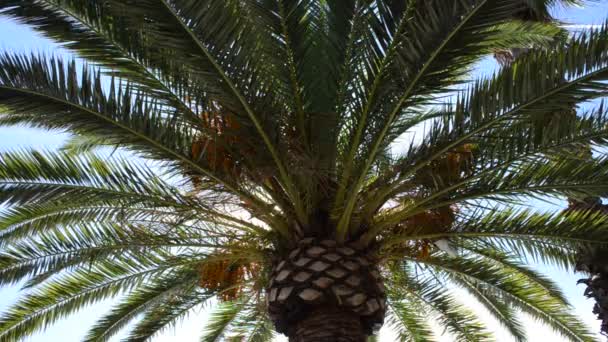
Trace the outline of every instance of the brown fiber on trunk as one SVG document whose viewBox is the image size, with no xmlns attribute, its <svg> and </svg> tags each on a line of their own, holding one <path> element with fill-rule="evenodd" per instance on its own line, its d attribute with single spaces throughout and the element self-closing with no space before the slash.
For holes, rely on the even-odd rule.
<svg viewBox="0 0 608 342">
<path fill-rule="evenodd" d="M 328 342 L 332 341 L 339 342 L 363 342 L 367 341 L 367 337 L 358 315 L 352 312 L 338 308 L 325 306 L 314 309 L 307 317 L 296 323 L 294 327 L 290 327 L 289 342 Z"/>
</svg>

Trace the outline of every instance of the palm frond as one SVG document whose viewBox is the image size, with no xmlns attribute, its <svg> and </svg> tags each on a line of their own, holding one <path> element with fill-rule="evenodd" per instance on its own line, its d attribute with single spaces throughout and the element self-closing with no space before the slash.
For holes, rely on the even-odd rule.
<svg viewBox="0 0 608 342">
<path fill-rule="evenodd" d="M 30 151 L 25 150 L 20 152 L 9 152 L 0 154 L 0 178 L 2 182 L 2 202 L 12 205 L 43 203 L 50 201 L 62 202 L 66 197 L 77 196 L 84 202 L 89 204 L 104 203 L 103 192 L 107 193 L 107 202 L 113 201 L 120 197 L 135 203 L 139 200 L 150 203 L 156 202 L 159 206 L 189 206 L 193 204 L 181 191 L 166 180 L 158 176 L 148 167 L 128 162 L 123 159 L 105 159 L 99 156 L 91 155 L 74 158 L 65 153 Z M 27 191 L 28 187 L 32 187 L 34 191 Z M 87 191 L 93 193 L 87 196 Z M 61 192 L 54 188 L 61 188 Z M 48 190 L 44 191 L 46 185 Z"/>
<path fill-rule="evenodd" d="M 412 274 L 408 266 L 406 266 L 400 270 L 396 267 L 391 275 L 390 282 L 394 288 L 389 293 L 389 299 L 394 302 L 400 302 L 405 297 L 406 302 L 410 302 L 414 303 L 414 307 L 426 307 L 424 312 L 427 317 L 433 317 L 433 313 L 438 317 L 434 317 L 441 326 L 445 327 L 450 334 L 454 335 L 457 341 L 486 340 L 492 340 L 492 335 L 480 321 L 476 315 L 470 310 L 461 304 L 449 293 L 445 289 L 444 284 L 440 283 L 434 278 L 422 275 L 418 276 Z"/>
<path fill-rule="evenodd" d="M 270 320 L 261 303 L 252 303 L 249 307 L 246 314 L 242 315 L 234 324 L 233 334 L 238 337 L 240 337 L 247 342 L 269 342 L 273 340 L 275 336 L 273 329 L 272 323 Z"/>
<path fill-rule="evenodd" d="M 591 162 L 582 164 L 579 159 L 566 156 L 549 160 L 543 157 L 517 161 L 502 168 L 498 167 L 483 170 L 474 175 L 465 177 L 453 185 L 439 185 L 441 178 L 436 182 L 440 190 L 436 192 L 431 192 L 424 198 L 412 205 L 408 205 L 393 210 L 382 218 L 374 228 L 374 233 L 400 222 L 411 216 L 428 210 L 476 200 L 492 200 L 497 202 L 516 203 L 518 199 L 529 198 L 557 198 L 561 197 L 584 198 L 591 196 L 600 196 L 607 192 L 608 177 L 607 168 L 608 158 L 599 158 Z"/>
<path fill-rule="evenodd" d="M 428 323 L 426 315 L 421 312 L 422 308 L 417 307 L 415 301 L 407 301 L 403 299 L 401 301 L 395 302 L 390 304 L 390 309 L 387 324 L 392 331 L 398 334 L 399 341 L 410 341 L 414 342 L 431 341 L 436 341 L 436 339 L 431 328 Z"/>
<path fill-rule="evenodd" d="M 418 261 L 441 271 L 445 271 L 449 277 L 455 280 L 464 279 L 469 281 L 474 285 L 480 286 L 486 291 L 492 292 L 511 306 L 542 320 L 557 332 L 566 337 L 578 341 L 594 341 L 594 335 L 589 332 L 587 327 L 573 315 L 569 313 L 570 309 L 568 304 L 550 294 L 544 289 L 528 282 L 528 277 L 519 276 L 505 268 L 499 267 L 479 258 L 461 257 L 456 259 L 440 258 L 435 258 Z"/>
<path fill-rule="evenodd" d="M 77 156 L 79 155 L 96 152 L 100 147 L 106 147 L 106 142 L 104 139 L 97 137 L 84 136 L 80 135 L 75 136 L 71 136 L 65 144 L 61 147 L 61 151 L 71 155 Z M 115 150 L 120 147 L 114 147 Z"/>
<path fill-rule="evenodd" d="M 577 250 L 568 245 L 564 246 L 558 243 L 554 243 L 550 241 L 546 241 L 530 239 L 505 239 L 499 238 L 495 239 L 491 239 L 476 240 L 472 242 L 481 244 L 485 248 L 508 251 L 517 258 L 524 261 L 527 264 L 541 264 L 554 266 L 564 270 L 571 270 L 575 268 Z"/>
<path fill-rule="evenodd" d="M 195 263 L 191 260 L 177 260 L 161 264 L 162 256 L 145 255 L 134 259 L 115 260 L 95 265 L 90 271 L 80 269 L 64 276 L 47 281 L 42 287 L 33 291 L 25 298 L 13 305 L 0 319 L 0 338 L 7 340 L 17 340 L 30 335 L 61 318 L 73 313 L 92 303 L 119 295 L 121 292 L 136 288 L 155 275 L 167 274 L 171 269 Z"/>
<path fill-rule="evenodd" d="M 127 338 L 130 341 L 136 341 L 140 342 L 149 341 L 158 334 L 175 325 L 178 321 L 187 317 L 195 308 L 199 307 L 208 301 L 213 295 L 203 291 L 199 291 L 190 295 L 174 296 L 165 302 L 164 305 L 160 305 L 146 312 L 141 320 L 137 322 Z"/>
<path fill-rule="evenodd" d="M 526 241 L 553 242 L 564 248 L 585 244 L 604 244 L 608 242 L 605 232 L 607 228 L 608 219 L 605 215 L 595 212 L 583 212 L 570 214 L 558 213 L 554 214 L 538 213 L 529 210 L 497 208 L 488 212 L 481 212 L 468 216 L 465 221 L 455 223 L 452 231 L 434 233 L 412 232 L 402 236 L 396 236 L 386 239 L 385 245 L 389 246 L 404 241 L 412 241 L 422 239 L 449 238 L 476 239 L 506 239 Z"/>
<path fill-rule="evenodd" d="M 70 270 L 105 262 L 110 262 L 118 255 L 136 258 L 138 254 L 168 253 L 172 249 L 187 249 L 195 251 L 223 250 L 237 252 L 225 243 L 229 238 L 212 238 L 200 239 L 197 234 L 165 234 L 141 227 L 122 225 L 104 225 L 100 224 L 88 226 L 81 225 L 54 232 L 48 232 L 21 239 L 0 251 L 0 274 L 2 278 L 0 285 L 13 284 L 27 279 L 26 286 L 30 287 L 38 284 L 66 269 Z"/>
<path fill-rule="evenodd" d="M 271 140 L 260 117 L 255 113 L 245 96 L 216 57 L 200 37 L 200 33 L 204 32 L 207 37 L 211 37 L 212 32 L 203 31 L 195 32 L 194 27 L 202 18 L 198 17 L 193 18 L 186 16 L 185 18 L 180 15 L 187 13 L 180 5 L 175 7 L 169 1 L 161 0 L 161 6 L 158 6 L 157 1 L 151 0 L 148 1 L 139 1 L 137 11 L 130 10 L 130 15 L 135 14 L 139 18 L 143 13 L 148 18 L 152 18 L 157 20 L 154 30 L 154 42 L 162 46 L 166 44 L 163 37 L 169 36 L 171 44 L 178 44 L 191 47 L 194 56 L 198 56 L 197 65 L 199 69 L 204 68 L 207 74 L 213 75 L 213 83 L 219 88 L 231 95 L 221 98 L 222 103 L 233 99 L 227 106 L 245 114 L 250 120 L 276 165 L 277 170 L 292 201 L 301 221 L 307 222 L 302 211 L 301 201 L 289 174 L 275 144 Z M 229 47 L 230 40 L 213 42 L 222 47 Z M 210 5 L 221 6 L 222 1 L 210 1 Z M 116 7 L 120 8 L 125 6 L 116 1 Z M 146 30 L 150 30 L 151 25 L 147 24 Z M 161 20 L 168 17 L 174 20 Z M 214 13 L 208 10 L 204 11 L 209 14 Z M 223 37 L 230 39 L 229 34 Z"/>
<path fill-rule="evenodd" d="M 570 111 L 551 120 L 551 128 L 538 132 L 538 122 L 528 120 L 510 126 L 498 128 L 490 133 L 470 138 L 467 142 L 468 146 L 473 146 L 472 157 L 467 160 L 466 174 L 455 182 L 451 179 L 444 179 L 442 175 L 430 175 L 433 179 L 432 188 L 439 190 L 439 194 L 435 193 L 433 197 L 439 197 L 447 192 L 465 185 L 478 176 L 491 173 L 493 169 L 503 169 L 530 158 L 539 157 L 550 158 L 554 155 L 578 158 L 575 153 L 583 146 L 603 146 L 607 144 L 605 137 L 608 119 L 603 103 L 592 110 L 576 115 Z M 420 145 L 410 147 L 403 157 L 395 161 L 391 170 L 382 174 L 366 187 L 366 193 L 371 193 L 366 212 L 372 212 L 401 193 L 409 191 L 416 185 L 411 179 L 417 175 L 405 171 L 412 165 L 417 163 L 434 148 L 451 140 L 455 133 L 451 122 L 436 121 L 431 130 Z M 453 115 L 453 113 L 444 113 L 444 115 Z M 425 172 L 424 168 L 417 173 Z M 404 172 L 410 175 L 405 177 Z M 401 172 L 403 177 L 399 178 Z"/>
<path fill-rule="evenodd" d="M 239 315 L 241 315 L 248 304 L 248 300 L 244 299 L 220 303 L 211 314 L 209 321 L 206 325 L 203 334 L 201 338 L 201 342 L 216 342 L 228 337 L 226 334 L 230 332 L 229 330 L 233 324 L 237 319 Z"/>
<path fill-rule="evenodd" d="M 456 283 L 463 288 L 483 305 L 511 335 L 516 341 L 526 341 L 527 339 L 522 322 L 517 315 L 517 311 L 505 303 L 503 299 L 488 291 L 484 291 L 474 284 L 464 279 L 451 279 Z"/>
<path fill-rule="evenodd" d="M 107 341 L 127 326 L 132 321 L 145 312 L 164 305 L 175 297 L 190 296 L 197 281 L 197 277 L 187 273 L 185 274 L 172 275 L 171 278 L 154 280 L 154 283 L 143 287 L 130 294 L 122 301 L 118 304 L 105 316 L 101 318 L 86 336 L 85 341 Z"/>
<path fill-rule="evenodd" d="M 459 84 L 458 80 L 472 63 L 509 38 L 511 43 L 520 35 L 507 35 L 500 25 L 510 21 L 514 12 L 523 5 L 517 1 L 498 3 L 491 1 L 458 2 L 451 6 L 441 6 L 429 1 L 417 5 L 417 12 L 409 23 L 403 35 L 405 39 L 399 47 L 398 57 L 393 66 L 400 69 L 394 72 L 402 77 L 393 84 L 386 82 L 388 91 L 392 91 L 396 95 L 386 94 L 392 100 L 383 102 L 384 108 L 381 107 L 375 115 L 377 122 L 370 131 L 358 174 L 350 189 L 351 195 L 345 206 L 345 210 L 338 227 L 339 235 L 345 235 L 357 196 L 379 151 L 383 150 L 389 144 L 384 140 L 398 117 L 408 116 L 408 111 L 402 112 L 404 107 L 411 108 L 429 103 L 429 94 L 437 95 L 448 91 L 448 87 Z M 358 149 L 361 142 L 361 133 L 367 124 L 367 108 L 358 125 L 357 132 L 349 150 Z M 350 170 L 353 153 L 349 152 L 350 159 L 341 180 L 342 186 L 350 182 Z M 395 93 L 401 86 L 406 90 Z M 371 91 L 372 96 L 377 95 L 375 91 Z"/>
<path fill-rule="evenodd" d="M 128 32 L 123 21 L 116 17 L 111 21 L 107 19 L 109 15 L 108 9 L 101 1 L 91 1 L 85 4 L 78 1 L 42 0 L 12 1 L 8 0 L 0 3 L 0 9 L 3 15 L 16 19 L 25 24 L 29 25 L 54 40 L 63 43 L 63 47 L 75 52 L 81 57 L 104 68 L 113 75 L 122 79 L 128 80 L 166 104 L 181 109 L 186 119 L 196 125 L 201 121 L 185 102 L 184 95 L 177 92 L 184 80 L 170 79 L 175 75 L 167 71 L 166 61 L 155 60 L 144 46 L 145 41 Z"/>
<path fill-rule="evenodd" d="M 541 288 L 549 294 L 565 303 L 568 303 L 568 301 L 558 285 L 547 276 L 525 265 L 524 261 L 513 254 L 499 250 L 489 248 L 486 246 L 481 247 L 474 244 L 465 244 L 464 248 L 471 252 L 498 264 L 511 271 L 516 272 L 521 276 L 527 278 L 528 283 L 534 284 Z"/>
<path fill-rule="evenodd" d="M 478 81 L 469 92 L 462 95 L 452 121 L 436 136 L 432 149 L 424 149 L 413 155 L 404 163 L 411 166 L 400 176 L 404 179 L 415 173 L 450 150 L 486 134 L 503 132 L 505 125 L 513 131 L 521 122 L 540 118 L 541 114 L 548 115 L 552 113 L 565 115 L 571 113 L 573 105 L 601 96 L 605 91 L 604 81 L 607 76 L 606 60 L 602 54 L 608 43 L 608 28 L 604 27 L 578 36 L 560 47 L 549 51 L 531 52 L 512 65 L 503 69 L 495 76 L 487 80 Z M 540 72 L 548 76 L 543 78 L 533 78 L 529 75 Z M 601 118 L 602 113 L 598 111 L 598 117 Z M 571 61 L 567 64 L 560 61 Z"/>
<path fill-rule="evenodd" d="M 92 155 L 74 158 L 64 153 L 23 152 L 5 153 L 0 156 L 0 200 L 11 206 L 0 217 L 0 234 L 3 238 L 2 244 L 10 241 L 10 236 L 21 237 L 45 227 L 83 222 L 87 220 L 101 222 L 107 220 L 111 222 L 122 223 L 164 217 L 165 221 L 172 218 L 173 222 L 188 221 L 208 222 L 218 224 L 224 223 L 229 225 L 233 217 L 226 212 L 222 213 L 212 209 L 215 203 L 231 204 L 230 197 L 211 191 L 204 196 L 195 197 L 189 196 L 164 179 L 158 176 L 149 168 L 119 159 L 103 161 L 100 157 Z M 264 234 L 264 230 L 253 226 L 243 220 L 236 219 L 242 223 L 233 222 L 236 229 L 242 224 Z M 76 202 L 69 200 L 75 196 L 80 199 Z M 206 199 L 211 201 L 205 205 Z"/>
<path fill-rule="evenodd" d="M 77 133 L 88 134 L 104 138 L 113 145 L 127 144 L 147 158 L 159 160 L 175 172 L 178 166 L 182 173 L 199 175 L 241 198 L 258 209 L 261 205 L 267 210 L 260 199 L 250 194 L 239 186 L 233 176 L 206 165 L 205 158 L 191 155 L 194 133 L 190 128 L 169 117 L 156 105 L 145 96 L 133 91 L 128 87 L 115 90 L 113 81 L 107 96 L 104 92 L 100 74 L 90 75 L 87 67 L 82 70 L 82 81 L 78 83 L 77 66 L 73 62 L 67 66 L 59 59 L 52 58 L 48 61 L 36 56 L 27 57 L 10 55 L 4 55 L 0 60 L 0 102 L 7 110 L 0 118 L 1 124 L 27 124 L 54 129 L 70 129 Z"/>
</svg>

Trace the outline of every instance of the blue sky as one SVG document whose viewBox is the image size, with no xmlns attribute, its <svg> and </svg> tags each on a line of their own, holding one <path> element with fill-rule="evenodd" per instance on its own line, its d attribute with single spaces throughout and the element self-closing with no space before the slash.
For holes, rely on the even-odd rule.
<svg viewBox="0 0 608 342">
<path fill-rule="evenodd" d="M 47 54 L 60 54 L 64 53 L 59 46 L 36 34 L 31 30 L 27 28 L 0 16 L 0 52 L 8 51 L 13 52 L 43 52 Z M 46 332 L 38 334 L 27 340 L 34 342 L 52 341 L 71 342 L 80 341 L 95 319 L 110 307 L 111 303 L 105 302 L 90 307 L 50 328 Z M 0 151 L 29 147 L 48 149 L 56 148 L 64 141 L 67 135 L 62 133 L 37 130 L 22 127 L 0 128 Z M 583 287 L 574 285 L 579 276 L 550 267 L 538 267 L 553 277 L 563 288 L 565 292 L 575 306 L 576 313 L 597 331 L 599 326 L 591 312 L 592 302 L 582 297 Z M 554 10 L 554 14 L 567 24 L 585 25 L 602 24 L 608 16 L 608 1 L 600 1 L 591 3 L 584 8 L 559 8 Z M 205 319 L 205 313 L 201 311 L 193 313 L 190 320 L 186 320 L 182 324 L 158 337 L 154 341 L 197 341 L 200 333 L 200 322 Z M 530 340 L 563 341 L 549 330 L 527 318 L 526 323 Z M 0 289 L 0 312 L 16 300 L 18 287 Z M 489 58 L 480 63 L 478 73 L 484 73 L 491 72 L 495 67 L 493 60 Z M 392 341 L 391 334 L 385 331 L 381 337 L 381 341 Z M 552 206 L 538 202 L 537 206 L 541 209 L 550 210 Z M 505 337 L 501 337 L 500 341 L 511 341 Z M 490 322 L 491 327 L 496 327 L 495 322 Z M 450 337 L 446 337 L 444 341 L 450 341 Z M 484 315 L 483 309 L 479 308 L 481 314 Z M 466 294 L 462 294 L 463 298 L 467 300 Z"/>
</svg>

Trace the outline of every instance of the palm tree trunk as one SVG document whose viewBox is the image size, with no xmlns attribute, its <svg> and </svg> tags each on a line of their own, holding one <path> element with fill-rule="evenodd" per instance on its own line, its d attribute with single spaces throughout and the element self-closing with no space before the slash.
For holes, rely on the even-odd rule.
<svg viewBox="0 0 608 342">
<path fill-rule="evenodd" d="M 601 327 L 602 334 L 608 336 L 608 248 L 601 246 L 588 246 L 579 250 L 576 266 L 576 271 L 583 272 L 589 276 L 578 281 L 578 284 L 585 284 L 587 288 L 584 293 L 586 297 L 596 301 L 593 311 L 602 322 Z M 592 213 L 597 212 L 608 214 L 608 205 L 603 205 L 600 198 L 591 197 L 582 201 L 573 199 L 569 199 L 569 206 L 566 212 L 575 211 L 588 211 Z"/>
<path fill-rule="evenodd" d="M 602 321 L 601 328 L 602 334 L 608 336 L 608 251 L 601 247 L 593 246 L 581 251 L 577 265 L 577 270 L 589 274 L 588 278 L 579 280 L 578 284 L 585 284 L 587 287 L 585 291 L 585 296 L 594 299 L 596 302 L 593 309 L 593 313 L 597 315 L 598 319 Z"/>
<path fill-rule="evenodd" d="M 372 251 L 359 249 L 353 244 L 340 245 L 336 241 L 307 238 L 299 241 L 298 246 L 284 255 L 277 255 L 266 294 L 269 316 L 275 326 L 276 331 L 287 335 L 291 341 L 303 342 L 330 341 L 366 341 L 367 337 L 382 326 L 386 310 L 386 295 L 376 257 Z"/>
<path fill-rule="evenodd" d="M 588 298 L 595 299 L 595 303 L 593 311 L 602 322 L 601 329 L 602 334 L 608 336 L 608 248 L 601 246 L 589 246 L 580 249 L 577 260 L 576 271 L 583 272 L 589 276 L 578 281 L 578 284 L 585 284 L 587 287 L 584 294 Z M 569 199 L 569 206 L 568 211 L 585 210 L 592 212 L 599 212 L 608 214 L 608 206 L 602 204 L 601 198 L 589 198 L 583 201 L 577 201 L 573 199 Z"/>
<path fill-rule="evenodd" d="M 367 335 L 364 330 L 359 316 L 349 311 L 338 308 L 325 306 L 317 308 L 309 315 L 304 319 L 296 323 L 294 327 L 290 328 L 289 342 L 325 342 L 329 341 L 342 342 L 363 342 L 367 341 Z"/>
</svg>

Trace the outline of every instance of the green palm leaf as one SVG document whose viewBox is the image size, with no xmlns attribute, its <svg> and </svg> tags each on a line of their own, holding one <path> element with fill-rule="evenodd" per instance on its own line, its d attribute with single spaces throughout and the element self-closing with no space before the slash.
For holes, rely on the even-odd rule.
<svg viewBox="0 0 608 342">
<path fill-rule="evenodd" d="M 391 304 L 391 311 L 390 311 L 387 324 L 391 329 L 397 333 L 400 341 L 435 341 L 436 339 L 431 328 L 428 324 L 426 317 L 417 310 L 421 309 L 417 307 L 415 301 L 399 301 Z"/>
<path fill-rule="evenodd" d="M 148 341 L 155 336 L 172 326 L 185 317 L 193 310 L 197 307 L 201 306 L 210 296 L 205 293 L 197 293 L 190 295 L 175 296 L 165 302 L 164 305 L 160 305 L 145 313 L 141 321 L 137 323 L 129 335 L 127 339 L 131 341 Z"/>
<path fill-rule="evenodd" d="M 390 292 L 391 299 L 397 303 L 402 302 L 405 298 L 405 304 L 409 302 L 413 303 L 413 307 L 421 307 L 426 308 L 426 314 L 434 314 L 438 315 L 437 320 L 443 326 L 460 341 L 481 340 L 491 340 L 492 336 L 474 313 L 463 305 L 456 301 L 453 295 L 445 292 L 445 288 L 433 279 L 425 276 L 415 276 L 411 274 L 411 270 L 406 266 L 401 271 L 395 270 L 393 275 L 396 288 Z M 420 332 L 424 333 L 424 327 Z"/>
<path fill-rule="evenodd" d="M 241 315 L 248 304 L 247 300 L 244 299 L 239 301 L 221 303 L 211 314 L 210 321 L 206 326 L 201 338 L 201 342 L 216 342 L 228 337 L 227 335 L 230 331 L 231 326 L 235 323 L 239 315 Z"/>
<path fill-rule="evenodd" d="M 124 301 L 120 303 L 107 315 L 98 321 L 98 322 L 89 332 L 85 340 L 88 341 L 107 341 L 118 332 L 139 315 L 159 307 L 169 298 L 174 297 L 188 296 L 192 292 L 195 285 L 196 276 L 193 280 L 192 274 L 183 274 L 178 277 L 173 276 L 168 279 L 160 279 L 152 285 L 148 285 L 129 295 Z"/>
<path fill-rule="evenodd" d="M 503 299 L 487 291 L 484 291 L 474 284 L 464 279 L 459 279 L 454 281 L 465 289 L 483 305 L 507 330 L 516 341 L 526 341 L 526 336 L 521 321 L 517 316 L 515 310 L 503 301 Z"/>
<path fill-rule="evenodd" d="M 145 279 L 164 274 L 173 267 L 190 264 L 194 262 L 183 261 L 160 266 L 160 258 L 148 256 L 147 260 L 140 257 L 136 260 L 122 260 L 122 262 L 107 262 L 94 267 L 91 271 L 79 270 L 67 276 L 47 281 L 43 287 L 31 294 L 25 299 L 17 303 L 4 315 L 0 319 L 0 338 L 6 340 L 16 340 L 25 337 L 51 323 L 92 303 L 115 296 L 122 291 L 126 291 L 144 283 Z"/>
<path fill-rule="evenodd" d="M 480 285 L 488 291 L 500 296 L 503 301 L 535 317 L 542 319 L 555 330 L 570 339 L 581 341 L 591 341 L 595 338 L 588 332 L 584 324 L 568 313 L 569 309 L 568 305 L 540 288 L 529 283 L 525 277 L 520 277 L 506 270 L 494 267 L 480 259 L 465 258 L 458 260 L 425 260 L 423 263 L 444 271 L 448 273 L 449 277 L 453 277 L 457 280 L 463 278 L 470 281 L 474 285 Z"/>
</svg>

